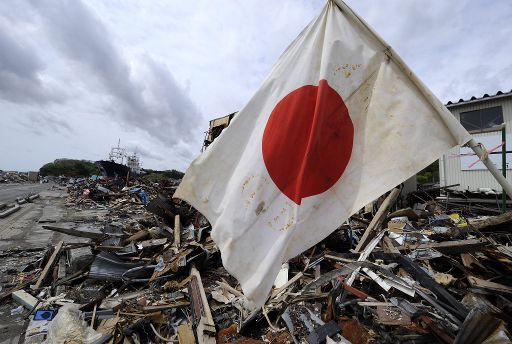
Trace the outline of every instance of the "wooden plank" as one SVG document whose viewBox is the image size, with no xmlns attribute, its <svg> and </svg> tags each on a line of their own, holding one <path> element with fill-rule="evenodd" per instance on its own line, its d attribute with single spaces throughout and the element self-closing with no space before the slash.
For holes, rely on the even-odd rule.
<svg viewBox="0 0 512 344">
<path fill-rule="evenodd" d="M 197 318 L 196 329 L 197 337 L 199 344 L 216 344 L 216 331 L 214 322 L 204 289 L 199 271 L 194 267 L 192 267 L 190 275 L 191 279 L 189 286 L 189 295 L 192 299 L 192 310 Z"/>
<path fill-rule="evenodd" d="M 14 292 L 25 288 L 29 286 L 33 281 L 34 280 L 29 280 L 31 281 L 27 281 L 19 285 L 18 285 L 7 291 L 0 293 L 0 301 L 2 301 L 6 298 L 11 296 Z"/>
<path fill-rule="evenodd" d="M 96 330 L 98 332 L 108 334 L 106 333 L 110 333 L 113 334 L 117 325 L 117 324 L 120 320 L 121 319 L 117 316 L 109 319 L 105 319 L 101 321 Z M 145 313 L 144 316 L 148 316 Z"/>
<path fill-rule="evenodd" d="M 504 224 L 510 221 L 512 221 L 512 212 L 508 212 L 497 216 L 494 216 L 483 219 L 469 221 L 469 225 L 470 224 L 472 228 L 482 231 L 492 227 Z"/>
<path fill-rule="evenodd" d="M 222 288 L 233 294 L 238 297 L 244 297 L 243 293 L 232 287 L 227 283 L 223 281 L 217 281 L 216 283 Z"/>
<path fill-rule="evenodd" d="M 177 249 L 178 248 L 181 246 L 181 228 L 180 215 L 176 215 L 175 217 L 174 234 L 174 245 Z"/>
<path fill-rule="evenodd" d="M 58 226 L 46 225 L 41 226 L 45 229 L 58 232 L 69 235 L 74 236 L 87 238 L 95 240 L 99 240 L 103 239 L 108 236 L 101 232 L 88 230 L 85 228 L 75 228 L 74 225 L 67 227 Z"/>
<path fill-rule="evenodd" d="M 462 253 L 460 254 L 463 265 L 467 268 L 471 269 L 477 266 L 485 271 L 487 268 L 479 262 L 477 258 L 476 258 L 470 253 Z"/>
<path fill-rule="evenodd" d="M 58 265 L 58 273 L 56 281 L 57 280 L 61 280 L 65 278 L 66 276 L 66 259 L 65 255 L 61 255 Z M 56 287 L 55 291 L 56 295 L 58 295 L 65 292 L 65 286 L 61 285 L 60 285 Z"/>
<path fill-rule="evenodd" d="M 166 238 L 163 238 L 159 239 L 151 239 L 143 241 L 139 243 L 142 247 L 144 249 L 152 248 L 165 245 L 168 239 Z"/>
<path fill-rule="evenodd" d="M 148 236 L 149 236 L 149 232 L 146 230 L 141 230 L 127 238 L 125 241 L 128 243 L 128 242 L 137 241 L 144 239 Z"/>
<path fill-rule="evenodd" d="M 475 288 L 478 288 L 490 290 L 497 292 L 507 293 L 508 294 L 512 294 L 512 287 L 511 287 L 501 284 L 489 281 L 474 277 L 475 276 L 468 276 L 467 278 L 471 286 Z"/>
<path fill-rule="evenodd" d="M 93 329 L 94 329 L 94 325 L 96 314 L 97 308 L 97 304 L 94 304 L 93 314 L 92 315 L 90 327 Z"/>
<path fill-rule="evenodd" d="M 152 312 L 176 308 L 186 307 L 190 305 L 190 301 L 177 301 L 179 302 L 175 302 L 161 305 L 147 306 L 142 307 L 143 312 Z"/>
<path fill-rule="evenodd" d="M 355 252 L 359 252 L 363 251 L 366 246 L 380 230 L 388 212 L 393 204 L 400 193 L 400 189 L 394 188 L 386 198 L 371 221 L 355 249 Z"/>
<path fill-rule="evenodd" d="M 382 240 L 382 247 L 385 253 L 400 253 L 398 249 L 394 246 L 393 241 L 386 235 L 385 235 Z"/>
<path fill-rule="evenodd" d="M 300 272 L 297 274 L 286 283 L 286 284 L 279 288 L 273 291 L 271 297 L 273 298 L 277 296 L 283 291 L 285 290 L 301 278 L 303 277 L 303 273 L 301 272 Z"/>
<path fill-rule="evenodd" d="M 189 323 L 185 323 L 187 324 L 182 324 L 178 326 L 177 331 L 178 336 L 178 340 L 180 344 L 196 344 L 195 336 L 194 335 L 191 324 Z"/>
<path fill-rule="evenodd" d="M 61 240 L 56 246 L 53 253 L 52 254 L 46 265 L 40 275 L 38 280 L 35 285 L 34 289 L 39 289 L 55 261 L 60 252 L 63 245 L 63 241 Z"/>
<path fill-rule="evenodd" d="M 462 253 L 476 251 L 486 246 L 489 242 L 485 239 L 481 238 L 482 239 L 475 239 L 452 241 L 446 241 L 438 243 L 432 243 L 417 245 L 407 245 L 396 247 L 399 251 L 419 249 L 426 249 L 430 248 L 435 249 L 443 253 L 451 253 L 449 254 Z"/>
</svg>

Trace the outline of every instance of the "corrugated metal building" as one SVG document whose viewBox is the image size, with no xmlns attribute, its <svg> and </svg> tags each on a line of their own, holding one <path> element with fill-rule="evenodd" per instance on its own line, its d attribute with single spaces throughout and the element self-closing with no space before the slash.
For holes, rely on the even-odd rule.
<svg viewBox="0 0 512 344">
<path fill-rule="evenodd" d="M 501 124 L 505 122 L 507 139 L 507 150 L 512 151 L 512 91 L 504 93 L 500 91 L 496 95 L 490 96 L 486 94 L 480 98 L 473 97 L 468 100 L 461 99 L 455 103 L 449 102 L 446 106 L 452 113 L 474 137 L 475 141 L 483 143 L 487 150 L 490 151 L 489 156 L 500 170 L 502 165 L 501 145 L 502 141 Z M 492 176 L 469 148 L 455 147 L 442 156 L 439 162 L 440 176 L 440 185 L 444 186 L 456 184 L 460 184 L 456 189 L 461 191 L 465 190 L 476 191 L 480 188 L 490 188 L 501 192 L 501 188 Z M 512 181 L 512 154 L 507 154 L 507 180 Z"/>
</svg>

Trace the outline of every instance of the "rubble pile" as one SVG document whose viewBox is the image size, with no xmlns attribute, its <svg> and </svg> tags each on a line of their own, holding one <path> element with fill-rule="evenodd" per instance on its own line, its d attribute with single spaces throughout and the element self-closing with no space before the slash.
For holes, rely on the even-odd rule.
<svg viewBox="0 0 512 344">
<path fill-rule="evenodd" d="M 29 181 L 28 174 L 26 173 L 16 172 L 12 172 L 0 171 L 0 183 L 25 183 Z"/>
<path fill-rule="evenodd" d="M 496 215 L 483 215 L 471 207 L 451 208 L 432 199 L 396 210 L 397 188 L 375 206 L 376 212 L 361 212 L 353 216 L 326 239 L 283 265 L 265 305 L 261 309 L 251 310 L 236 280 L 223 268 L 220 253 L 209 235 L 211 227 L 203 216 L 188 205 L 172 198 L 176 185 L 151 184 L 142 180 L 134 180 L 128 184 L 118 181 L 88 181 L 70 186 L 67 206 L 78 209 L 92 208 L 104 211 L 95 221 L 44 223 L 44 228 L 81 238 L 87 242 L 60 242 L 54 247 L 33 252 L 14 251 L 2 253 L 3 260 L 17 256 L 23 262 L 14 269 L 2 271 L 0 302 L 13 302 L 12 313 L 29 319 L 24 343 L 57 343 L 70 342 L 93 343 L 304 343 L 502 343 L 509 342 L 512 289 L 512 256 L 510 228 L 512 212 Z"/>
</svg>

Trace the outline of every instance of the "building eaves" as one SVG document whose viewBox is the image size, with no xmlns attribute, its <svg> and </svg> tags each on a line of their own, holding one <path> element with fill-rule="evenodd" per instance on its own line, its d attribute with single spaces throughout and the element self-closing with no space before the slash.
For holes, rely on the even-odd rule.
<svg viewBox="0 0 512 344">
<path fill-rule="evenodd" d="M 449 101 L 446 105 L 446 107 L 450 108 L 451 107 L 455 107 L 468 104 L 473 103 L 495 99 L 512 96 L 512 90 L 511 90 L 507 92 L 499 91 L 494 95 L 484 94 L 482 97 L 478 98 L 474 96 L 473 96 L 469 99 L 465 100 L 461 98 L 456 102 Z"/>
</svg>

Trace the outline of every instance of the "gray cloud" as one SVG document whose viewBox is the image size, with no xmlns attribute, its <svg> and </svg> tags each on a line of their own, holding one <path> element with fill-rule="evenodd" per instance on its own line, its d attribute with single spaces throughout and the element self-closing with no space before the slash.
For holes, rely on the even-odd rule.
<svg viewBox="0 0 512 344">
<path fill-rule="evenodd" d="M 89 159 L 103 159 L 118 139 L 139 149 L 144 167 L 159 169 L 175 168 L 184 170 L 199 151 L 209 119 L 239 110 L 252 96 L 284 50 L 325 4 L 325 0 L 271 0 L 221 1 L 197 0 L 192 7 L 187 1 L 169 1 L 81 0 L 1 0 L 0 5 L 0 102 L 2 121 L 0 136 L 6 142 L 16 142 L 16 149 L 0 152 L 0 165 L 15 169 L 32 169 L 62 156 L 74 156 Z M 453 2 L 430 0 L 426 6 L 423 0 L 346 0 L 383 38 L 391 44 L 432 91 L 444 102 L 512 89 L 509 38 L 512 33 L 512 0 L 495 0 L 491 6 L 483 1 L 463 0 Z"/>
<path fill-rule="evenodd" d="M 129 152 L 134 152 L 142 157 L 142 158 L 151 159 L 158 161 L 163 161 L 164 157 L 157 153 L 140 145 L 134 144 L 129 144 L 125 147 Z"/>
<path fill-rule="evenodd" d="M 496 0 L 491 7 L 487 2 L 464 0 L 454 2 L 439 0 L 430 0 L 427 7 L 422 0 L 388 0 L 377 5 L 369 2 L 359 1 L 350 1 L 351 5 L 393 46 L 409 65 L 435 94 L 443 101 L 466 99 L 474 95 L 478 97 L 486 93 L 493 94 L 499 89 L 510 90 L 510 54 L 512 50 L 508 42 L 512 33 L 510 18 L 512 14 L 512 2 L 505 0 Z"/>
<path fill-rule="evenodd" d="M 173 76 L 163 63 L 156 62 L 150 57 L 145 58 L 146 63 L 142 67 L 145 74 L 142 78 L 137 79 L 133 69 L 114 44 L 108 31 L 102 22 L 95 16 L 91 10 L 79 1 L 32 1 L 33 6 L 41 16 L 51 37 L 56 43 L 58 47 L 67 57 L 80 63 L 98 80 L 114 101 L 111 109 L 127 126 L 133 126 L 142 130 L 166 144 L 172 146 L 179 142 L 180 138 L 192 135 L 201 117 L 195 105 L 177 83 Z"/>
<path fill-rule="evenodd" d="M 68 136 L 74 132 L 74 130 L 69 123 L 62 118 L 62 116 L 41 111 L 42 112 L 31 112 L 20 118 L 19 123 L 33 133 L 39 136 L 45 136 L 54 135 L 58 134 Z"/>
<path fill-rule="evenodd" d="M 45 67 L 34 48 L 18 37 L 12 37 L 7 34 L 9 31 L 4 19 L 0 16 L 0 98 L 17 103 L 47 103 L 61 100 L 64 95 L 43 81 L 41 74 Z"/>
</svg>

